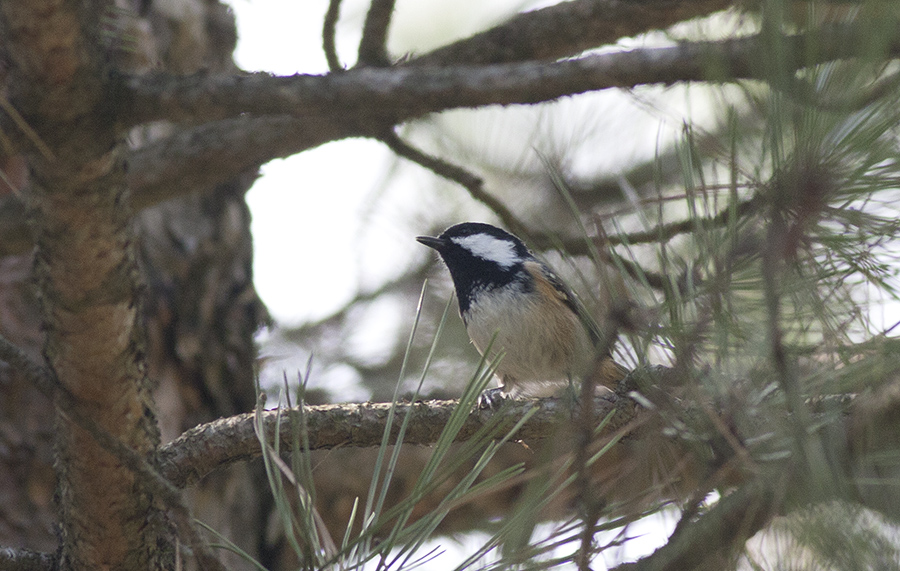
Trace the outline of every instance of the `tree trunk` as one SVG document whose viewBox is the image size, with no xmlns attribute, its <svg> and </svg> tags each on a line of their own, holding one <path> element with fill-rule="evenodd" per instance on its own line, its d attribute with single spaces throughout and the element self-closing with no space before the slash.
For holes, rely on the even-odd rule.
<svg viewBox="0 0 900 571">
<path fill-rule="evenodd" d="M 5 256 L 0 284 L 0 333 L 37 358 L 43 350 L 58 377 L 101 427 L 147 457 L 162 438 L 167 441 L 197 423 L 253 408 L 254 332 L 266 316 L 252 286 L 252 254 L 248 212 L 242 196 L 256 177 L 253 171 L 209 193 L 166 202 L 133 218 L 125 185 L 124 144 L 111 138 L 112 128 L 102 123 L 92 132 L 88 105 L 81 114 L 48 103 L 41 92 L 29 105 L 15 100 L 54 155 L 51 159 L 37 152 L 27 158 L 32 167 L 26 192 L 39 243 L 35 261 L 38 297 L 30 277 L 32 255 Z M 62 414 L 56 427 L 47 417 L 53 405 L 14 370 L 0 367 L 0 496 L 10 498 L 0 513 L 0 545 L 54 552 L 59 540 L 57 529 L 82 530 L 77 535 L 64 537 L 64 566 L 91 568 L 100 563 L 116 568 L 152 568 L 172 562 L 172 545 L 163 545 L 164 553 L 141 551 L 140 545 L 156 546 L 166 533 L 160 513 L 131 473 Z M 135 38 L 121 50 L 106 45 L 118 65 L 139 71 L 160 65 L 182 73 L 205 69 L 231 73 L 235 31 L 231 15 L 222 4 L 202 2 L 175 15 L 162 12 L 155 2 L 141 18 L 114 14 L 116 37 Z M 259 558 L 265 524 L 266 482 L 245 465 L 211 477 L 189 492 L 192 513 Z M 3 37 L 27 38 L 27 26 L 40 19 L 24 5 L 6 5 Z M 79 30 L 76 7 L 48 8 L 53 25 Z M 144 145 L 172 129 L 158 127 L 134 133 L 131 144 Z M 42 85 L 34 77 L 5 79 L 14 96 L 19 85 Z M 112 522 L 109 526 L 79 525 L 79 520 Z M 237 569 L 247 565 L 234 556 L 227 566 Z M 40 61 L 22 68 L 41 71 Z M 68 121 L 68 130 L 60 131 L 60 121 Z M 33 46 L 22 47 L 23 59 Z M 159 423 L 151 406 L 151 390 Z"/>
</svg>

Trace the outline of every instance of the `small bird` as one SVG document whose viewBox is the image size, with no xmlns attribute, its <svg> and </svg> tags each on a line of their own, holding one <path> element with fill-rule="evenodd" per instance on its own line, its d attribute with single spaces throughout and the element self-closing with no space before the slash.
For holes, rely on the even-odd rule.
<svg viewBox="0 0 900 571">
<path fill-rule="evenodd" d="M 482 355 L 490 344 L 491 356 L 503 353 L 496 371 L 501 388 L 487 390 L 478 401 L 481 408 L 492 408 L 506 398 L 555 396 L 572 381 L 583 377 L 594 362 L 598 351 L 610 349 L 598 347 L 603 337 L 597 325 L 574 294 L 552 270 L 533 255 L 519 238 L 499 228 L 485 223 L 466 222 L 451 226 L 438 237 L 418 236 L 417 241 L 437 251 L 449 270 L 456 289 L 460 314 L 471 340 Z M 597 384 L 612 387 L 625 375 L 626 370 L 607 355 L 600 362 Z"/>
</svg>

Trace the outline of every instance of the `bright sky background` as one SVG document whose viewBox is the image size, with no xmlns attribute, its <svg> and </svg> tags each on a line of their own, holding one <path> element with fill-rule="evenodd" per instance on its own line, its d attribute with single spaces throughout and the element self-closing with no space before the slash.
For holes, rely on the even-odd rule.
<svg viewBox="0 0 900 571">
<path fill-rule="evenodd" d="M 281 322 L 292 323 L 327 315 L 353 295 L 358 278 L 353 244 L 359 229 L 358 205 L 385 171 L 389 155 L 382 145 L 369 140 L 348 140 L 329 144 L 284 160 L 273 161 L 262 168 L 262 176 L 246 196 L 253 215 L 255 280 L 259 293 L 275 317 Z M 237 15 L 239 42 L 235 57 L 242 69 L 270 71 L 280 75 L 324 72 L 327 68 L 321 48 L 321 23 L 327 1 L 233 0 L 232 5 Z"/>
</svg>

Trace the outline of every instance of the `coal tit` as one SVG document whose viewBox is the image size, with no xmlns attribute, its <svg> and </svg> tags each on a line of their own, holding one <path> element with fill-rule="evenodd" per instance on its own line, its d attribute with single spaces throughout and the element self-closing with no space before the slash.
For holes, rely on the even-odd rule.
<svg viewBox="0 0 900 571">
<path fill-rule="evenodd" d="M 499 228 L 483 223 L 466 222 L 451 226 L 438 237 L 418 236 L 417 241 L 437 251 L 449 270 L 455 286 L 461 316 L 471 340 L 482 355 L 490 344 L 492 356 L 503 353 L 496 371 L 501 388 L 488 390 L 480 400 L 480 407 L 491 407 L 504 398 L 558 396 L 561 388 L 586 374 L 594 361 L 602 336 L 596 324 L 573 293 L 552 270 L 533 255 L 519 238 Z M 609 358 L 600 361 L 597 384 L 612 387 L 624 376 L 626 370 Z"/>
</svg>

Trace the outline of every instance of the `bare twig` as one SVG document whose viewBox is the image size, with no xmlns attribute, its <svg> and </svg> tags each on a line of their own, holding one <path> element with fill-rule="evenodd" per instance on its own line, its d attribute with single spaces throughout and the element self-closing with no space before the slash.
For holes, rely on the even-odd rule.
<svg viewBox="0 0 900 571">
<path fill-rule="evenodd" d="M 337 54 L 335 39 L 336 35 L 336 27 L 340 13 L 341 0 L 330 0 L 329 5 L 323 20 L 323 50 L 330 70 L 333 72 L 343 71 L 343 67 Z"/>
<path fill-rule="evenodd" d="M 381 298 L 384 294 L 416 290 L 421 289 L 422 282 L 426 277 L 429 270 L 433 267 L 434 259 L 429 257 L 425 262 L 413 268 L 394 279 L 386 281 L 376 288 L 369 291 L 361 292 L 328 315 L 318 320 L 305 323 L 295 328 L 287 327 L 281 327 L 282 334 L 288 339 L 301 339 L 305 337 L 318 335 L 324 327 L 333 326 L 340 326 L 347 318 L 352 310 L 360 305 Z"/>
<path fill-rule="evenodd" d="M 493 196 L 484 190 L 482 179 L 476 175 L 459 166 L 419 150 L 405 142 L 391 129 L 378 138 L 398 155 L 414 162 L 430 170 L 439 176 L 459 184 L 465 188 L 474 199 L 480 202 L 492 210 L 509 230 L 527 240 L 533 234 L 528 228 L 506 205 L 503 201 Z"/>
<path fill-rule="evenodd" d="M 386 46 L 387 34 L 391 21 L 396 0 L 372 0 L 365 22 L 358 52 L 358 65 L 386 66 L 390 63 L 387 54 Z"/>
<path fill-rule="evenodd" d="M 52 371 L 29 358 L 26 353 L 0 335 L 0 359 L 21 373 L 41 392 L 53 401 L 61 414 L 68 418 L 84 430 L 109 453 L 113 455 L 139 477 L 151 492 L 163 501 L 173 514 L 178 529 L 185 537 L 187 544 L 195 550 L 195 554 L 202 569 L 210 571 L 224 571 L 224 567 L 212 553 L 208 545 L 200 536 L 189 510 L 182 500 L 180 491 L 164 478 L 143 458 L 133 450 L 112 436 L 84 412 L 73 395 L 56 378 Z"/>
</svg>

